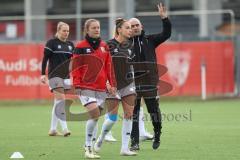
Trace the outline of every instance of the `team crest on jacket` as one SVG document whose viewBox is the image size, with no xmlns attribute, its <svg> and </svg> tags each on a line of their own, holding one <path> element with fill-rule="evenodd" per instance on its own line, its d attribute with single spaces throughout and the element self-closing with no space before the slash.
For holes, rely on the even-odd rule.
<svg viewBox="0 0 240 160">
<path fill-rule="evenodd" d="M 72 50 L 72 46 L 69 45 L 68 47 L 70 51 Z"/>
<path fill-rule="evenodd" d="M 129 49 L 128 48 L 128 52 L 130 56 L 132 55 L 132 51 Z"/>
<path fill-rule="evenodd" d="M 118 48 L 115 48 L 113 52 L 116 53 L 118 53 L 118 51 L 119 53 Z"/>
<path fill-rule="evenodd" d="M 184 85 L 186 81 L 189 74 L 190 67 L 190 63 L 191 57 L 189 52 L 187 51 L 170 51 L 172 52 L 168 52 L 165 56 L 165 60 L 168 70 L 169 77 L 179 86 L 180 86 Z"/>
<path fill-rule="evenodd" d="M 58 45 L 58 49 L 61 49 L 62 48 L 61 45 Z"/>
<path fill-rule="evenodd" d="M 106 51 L 105 47 L 100 47 L 100 48 L 102 52 L 106 52 Z"/>
</svg>

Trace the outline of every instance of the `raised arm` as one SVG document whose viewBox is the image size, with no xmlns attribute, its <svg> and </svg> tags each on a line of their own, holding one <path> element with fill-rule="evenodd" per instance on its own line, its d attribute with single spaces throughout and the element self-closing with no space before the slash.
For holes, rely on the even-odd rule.
<svg viewBox="0 0 240 160">
<path fill-rule="evenodd" d="M 166 8 L 164 7 L 162 3 L 161 3 L 157 5 L 159 14 L 162 20 L 163 25 L 163 29 L 161 33 L 157 34 L 150 35 L 149 37 L 154 43 L 155 47 L 157 47 L 157 46 L 165 41 L 170 38 L 171 34 L 172 25 L 171 24 L 170 20 L 169 20 Z"/>
</svg>

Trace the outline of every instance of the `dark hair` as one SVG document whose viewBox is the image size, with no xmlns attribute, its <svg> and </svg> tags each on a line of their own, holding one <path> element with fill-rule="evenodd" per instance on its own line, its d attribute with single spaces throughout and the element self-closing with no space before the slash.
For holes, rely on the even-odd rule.
<svg viewBox="0 0 240 160">
<path fill-rule="evenodd" d="M 115 20 L 115 24 L 116 26 L 115 31 L 115 35 L 119 35 L 118 28 L 121 28 L 124 23 L 128 21 L 122 18 L 119 18 Z"/>
</svg>

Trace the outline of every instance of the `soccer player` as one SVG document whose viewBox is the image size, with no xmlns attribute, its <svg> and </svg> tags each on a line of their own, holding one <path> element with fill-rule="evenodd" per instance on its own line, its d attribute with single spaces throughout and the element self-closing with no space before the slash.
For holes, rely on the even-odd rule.
<svg viewBox="0 0 240 160">
<path fill-rule="evenodd" d="M 162 20 L 163 26 L 163 30 L 161 33 L 149 35 L 145 35 L 143 30 L 143 26 L 138 18 L 133 18 L 128 21 L 130 21 L 133 33 L 133 40 L 136 57 L 136 62 L 152 62 L 156 63 L 156 55 L 155 50 L 158 46 L 169 38 L 171 34 L 171 24 L 169 18 L 168 20 L 167 12 L 164 6 L 160 3 L 161 4 L 157 5 L 159 14 Z M 152 147 L 153 149 L 157 149 L 160 144 L 160 138 L 162 125 L 161 122 L 161 115 L 159 107 L 159 98 L 157 86 L 159 84 L 153 84 L 150 86 L 143 86 L 137 82 L 137 78 L 135 82 L 136 84 L 137 100 L 136 105 L 134 108 L 134 115 L 138 115 L 133 117 L 133 126 L 131 136 L 131 150 L 136 151 L 134 150 L 139 150 L 139 123 L 138 125 L 139 118 L 139 114 L 141 99 L 143 97 L 152 120 L 152 124 L 154 129 L 154 137 Z M 151 81 L 147 78 L 151 77 L 157 81 L 159 78 L 157 71 L 157 64 L 156 66 L 154 75 L 148 75 L 143 78 L 146 82 Z M 152 90 L 151 96 L 145 96 L 141 95 L 143 90 Z"/>
<path fill-rule="evenodd" d="M 51 125 L 49 133 L 49 136 L 53 136 L 60 135 L 57 130 L 57 126 L 59 121 L 62 128 L 63 136 L 66 137 L 72 133 L 68 129 L 66 121 L 65 108 L 65 92 L 71 88 L 69 73 L 69 62 L 72 55 L 72 52 L 74 48 L 74 44 L 67 40 L 69 33 L 69 25 L 63 22 L 59 22 L 57 25 L 57 30 L 55 38 L 48 40 L 45 46 L 44 50 L 44 54 L 42 62 L 42 69 L 41 82 L 46 84 L 48 79 L 49 87 L 54 96 L 54 103 L 52 111 Z M 48 62 L 48 76 L 46 76 L 46 68 Z"/>
<path fill-rule="evenodd" d="M 108 96 L 106 102 L 108 109 L 108 116 L 109 118 L 104 121 L 100 135 L 97 140 L 94 146 L 94 151 L 99 152 L 101 147 L 103 143 L 104 138 L 109 131 L 116 122 L 117 120 L 118 109 L 120 101 L 122 102 L 123 110 L 124 112 L 122 126 L 122 144 L 121 148 L 120 155 L 127 156 L 135 156 L 136 152 L 130 151 L 128 146 L 130 138 L 130 134 L 132 129 L 132 116 L 134 105 L 136 95 L 135 90 L 135 86 L 134 81 L 131 75 L 128 79 L 126 73 L 132 71 L 133 73 L 133 69 L 128 64 L 127 66 L 127 61 L 131 61 L 135 56 L 131 49 L 132 49 L 132 43 L 128 40 L 131 36 L 131 24 L 126 20 L 120 18 L 116 20 L 116 34 L 115 38 L 108 41 L 109 48 L 112 56 L 115 72 L 117 84 L 117 91 L 116 96 Z"/>
<path fill-rule="evenodd" d="M 111 56 L 106 43 L 100 39 L 100 22 L 95 19 L 87 19 L 84 26 L 85 39 L 79 42 L 76 47 L 74 51 L 72 62 L 72 70 L 73 84 L 80 98 L 81 103 L 84 105 L 89 115 L 89 118 L 86 123 L 85 146 L 85 158 L 95 159 L 96 158 L 100 158 L 100 156 L 94 153 L 92 148 L 93 142 L 92 143 L 93 138 L 94 130 L 97 124 L 98 118 L 100 115 L 100 106 L 104 103 L 106 96 L 106 90 L 111 94 L 115 95 L 115 88 L 116 84 L 115 79 Z"/>
</svg>

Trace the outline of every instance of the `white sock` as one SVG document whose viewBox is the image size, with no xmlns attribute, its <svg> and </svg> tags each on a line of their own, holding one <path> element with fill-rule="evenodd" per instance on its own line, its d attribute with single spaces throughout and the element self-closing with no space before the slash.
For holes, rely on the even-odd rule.
<svg viewBox="0 0 240 160">
<path fill-rule="evenodd" d="M 52 110 L 51 124 L 50 130 L 52 131 L 55 130 L 56 132 L 57 129 L 58 119 L 55 113 L 56 104 L 56 100 L 54 100 L 54 104 Z"/>
<path fill-rule="evenodd" d="M 105 138 L 107 136 L 112 137 L 112 133 L 111 130 L 106 134 Z"/>
<path fill-rule="evenodd" d="M 92 141 L 95 142 L 97 137 L 98 127 L 98 123 L 97 123 L 93 131 L 93 134 Z"/>
<path fill-rule="evenodd" d="M 145 136 L 146 130 L 145 131 L 144 117 L 143 107 L 140 107 L 139 118 L 139 136 Z"/>
<path fill-rule="evenodd" d="M 130 136 L 132 128 L 132 119 L 125 119 L 124 117 L 122 125 L 122 145 L 121 150 L 128 150 L 128 146 L 130 138 Z"/>
<path fill-rule="evenodd" d="M 62 128 L 62 130 L 68 130 L 66 119 L 65 105 L 65 101 L 64 99 L 62 100 L 56 100 L 54 101 L 55 105 L 55 113 L 59 121 Z"/>
<path fill-rule="evenodd" d="M 115 121 L 113 121 L 108 118 L 106 119 L 105 119 L 103 124 L 102 127 L 101 133 L 99 137 L 101 142 L 102 141 L 103 141 L 108 132 L 109 132 L 115 123 Z"/>
<path fill-rule="evenodd" d="M 105 118 L 103 124 L 108 118 L 108 114 L 110 113 L 106 113 L 104 117 Z M 108 135 L 112 134 L 110 130 L 106 135 Z M 103 126 L 102 125 L 102 127 L 103 127 Z M 105 137 L 106 137 L 106 136 L 105 135 Z"/>
<path fill-rule="evenodd" d="M 105 137 L 108 136 L 112 136 L 112 133 L 110 129 L 109 131 L 105 136 Z M 109 119 L 109 115 L 108 114 L 110 113 L 106 113 L 105 116 L 105 120 Z"/>
<path fill-rule="evenodd" d="M 97 124 L 97 120 L 91 119 L 89 119 L 86 124 L 86 130 L 85 141 L 86 139 L 85 144 L 87 146 L 92 146 L 92 140 L 94 128 L 95 128 Z"/>
<path fill-rule="evenodd" d="M 59 122 L 61 126 L 63 131 L 66 130 L 64 131 L 68 131 L 67 122 L 60 119 L 59 118 Z"/>
</svg>

